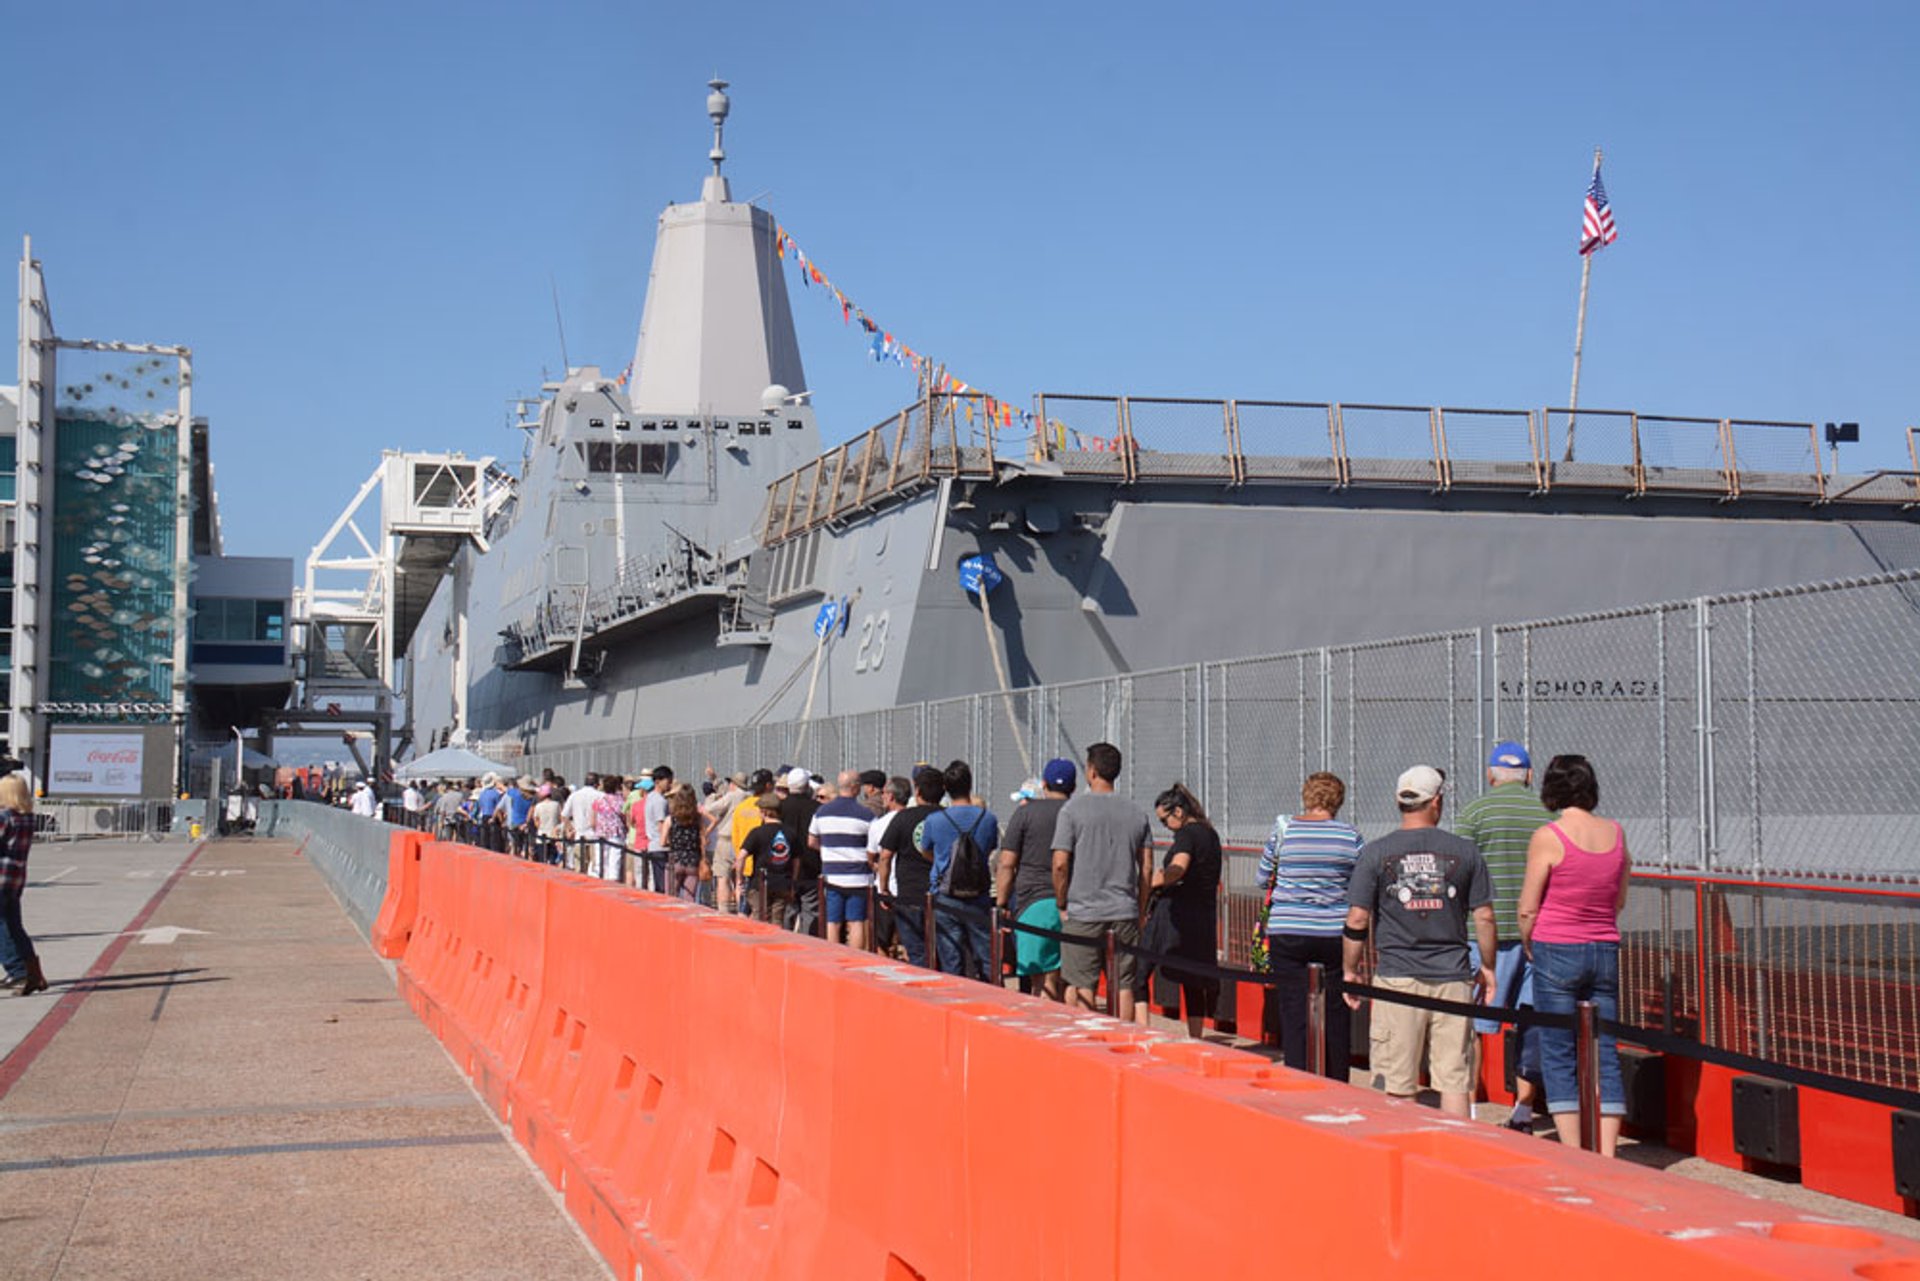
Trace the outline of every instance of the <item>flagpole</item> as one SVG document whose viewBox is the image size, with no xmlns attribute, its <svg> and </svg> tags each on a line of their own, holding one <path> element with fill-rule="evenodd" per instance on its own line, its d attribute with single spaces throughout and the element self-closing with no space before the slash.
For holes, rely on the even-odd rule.
<svg viewBox="0 0 1920 1281">
<path fill-rule="evenodd" d="M 1569 401 L 1569 416 L 1563 461 L 1571 463 L 1574 459 L 1575 437 L 1580 377 L 1593 251 L 1582 254 L 1582 269 Z M 1594 156 L 1595 174 L 1599 172 L 1602 159 L 1602 149 L 1596 146 Z"/>
</svg>

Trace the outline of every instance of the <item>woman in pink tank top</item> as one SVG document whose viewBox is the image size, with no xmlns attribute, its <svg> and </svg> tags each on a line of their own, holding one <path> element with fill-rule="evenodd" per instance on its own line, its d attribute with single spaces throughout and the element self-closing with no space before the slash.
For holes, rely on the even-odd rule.
<svg viewBox="0 0 1920 1281">
<path fill-rule="evenodd" d="M 1630 865 L 1621 825 L 1596 814 L 1599 792 L 1596 774 L 1584 756 L 1561 755 L 1550 761 L 1541 784 L 1541 802 L 1558 817 L 1533 835 L 1518 907 L 1518 928 L 1534 968 L 1534 1005 L 1542 1013 L 1573 1014 L 1579 1001 L 1592 1001 L 1604 1022 L 1618 1019 L 1619 951 L 1618 915 L 1625 900 Z M 1541 1028 L 1540 1045 L 1548 1108 L 1564 1145 L 1577 1146 L 1579 1130 L 1574 1033 L 1569 1029 Z M 1614 1037 L 1600 1035 L 1601 1153 L 1614 1156 L 1625 1104 Z"/>
</svg>

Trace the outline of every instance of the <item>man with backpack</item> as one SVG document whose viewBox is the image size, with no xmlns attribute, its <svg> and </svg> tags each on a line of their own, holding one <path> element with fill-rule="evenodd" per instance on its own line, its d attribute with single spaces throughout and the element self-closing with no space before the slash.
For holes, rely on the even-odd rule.
<svg viewBox="0 0 1920 1281">
<path fill-rule="evenodd" d="M 934 891 L 936 950 L 942 971 L 998 983 L 1000 975 L 989 976 L 992 875 L 989 852 L 1000 848 L 999 820 L 974 793 L 971 765 L 956 759 L 943 771 L 949 802 L 947 808 L 928 817 L 921 826 L 920 847 L 932 858 L 931 886 Z"/>
</svg>

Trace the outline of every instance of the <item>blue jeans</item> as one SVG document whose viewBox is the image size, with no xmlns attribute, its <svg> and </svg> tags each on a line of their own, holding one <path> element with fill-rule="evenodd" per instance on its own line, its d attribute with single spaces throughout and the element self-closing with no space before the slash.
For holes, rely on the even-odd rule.
<svg viewBox="0 0 1920 1281">
<path fill-rule="evenodd" d="M 904 904 L 896 900 L 896 909 L 893 914 L 896 933 L 910 964 L 923 967 L 927 964 L 926 941 L 924 935 L 923 904 L 919 902 Z"/>
<path fill-rule="evenodd" d="M 23 925 L 21 910 L 22 893 L 0 890 L 0 962 L 9 978 L 20 979 L 26 976 L 28 967 L 36 958 L 34 946 Z"/>
<path fill-rule="evenodd" d="M 1592 1000 L 1599 1019 L 1610 1021 L 1618 1019 L 1618 943 L 1609 942 L 1562 944 L 1537 941 L 1533 945 L 1534 992 L 1535 1008 L 1543 1013 L 1574 1014 L 1577 1001 Z M 1555 1114 L 1578 1111 L 1575 1032 L 1543 1027 L 1538 1033 L 1548 1112 Z M 1615 1037 L 1603 1032 L 1599 1036 L 1601 1110 L 1604 1115 L 1624 1116 L 1626 1109 Z"/>
<path fill-rule="evenodd" d="M 1496 958 L 1496 990 L 1489 1004 L 1509 1009 L 1535 1006 L 1533 967 L 1526 957 L 1523 945 L 1517 941 L 1499 943 Z M 1516 1076 L 1539 1082 L 1542 1077 L 1538 1031 L 1524 1026 L 1516 1026 L 1514 1040 L 1517 1057 Z M 1498 1033 L 1504 1025 L 1492 1019 L 1474 1019 L 1474 1032 L 1484 1035 Z M 1477 967 L 1478 957 L 1476 949 L 1472 954 L 1472 964 Z"/>
<path fill-rule="evenodd" d="M 990 963 L 990 899 L 985 896 L 967 901 L 939 893 L 936 897 L 936 938 L 940 969 L 946 973 L 990 981 L 987 974 Z M 970 955 L 963 957 L 963 946 Z"/>
</svg>

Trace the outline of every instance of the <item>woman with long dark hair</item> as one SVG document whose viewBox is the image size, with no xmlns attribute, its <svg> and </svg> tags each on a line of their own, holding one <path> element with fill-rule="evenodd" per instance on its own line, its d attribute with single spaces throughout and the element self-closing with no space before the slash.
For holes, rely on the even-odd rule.
<svg viewBox="0 0 1920 1281">
<path fill-rule="evenodd" d="M 1619 962 L 1618 916 L 1626 897 L 1630 867 L 1622 825 L 1595 814 L 1600 793 L 1594 769 L 1583 755 L 1559 755 L 1549 763 L 1541 783 L 1540 802 L 1558 817 L 1535 833 L 1528 848 L 1527 865 L 1517 909 L 1518 928 L 1534 970 L 1534 1006 L 1542 1013 L 1573 1014 L 1579 1001 L 1592 1001 L 1602 1022 L 1618 1018 Z M 1538 1033 L 1548 1109 L 1564 1146 L 1578 1146 L 1579 1136 L 1575 1035 L 1571 1030 L 1543 1028 Z M 1614 1156 L 1625 1110 L 1624 1093 L 1614 1036 L 1602 1032 L 1599 1038 L 1601 1155 Z"/>
<path fill-rule="evenodd" d="M 1176 782 L 1156 798 L 1154 812 L 1173 837 L 1161 867 L 1152 874 L 1149 919 L 1141 941 L 1146 948 L 1211 966 L 1217 964 L 1217 896 L 1222 864 L 1221 842 L 1199 801 L 1185 785 Z M 1152 984 L 1157 976 L 1165 1012 L 1177 1012 L 1174 982 L 1184 1000 L 1186 1026 L 1191 1037 L 1200 1037 L 1204 1020 L 1211 1011 L 1216 982 L 1202 972 L 1182 972 L 1176 963 L 1144 962 L 1136 968 L 1134 1019 L 1143 1026 L 1150 1021 Z"/>
<path fill-rule="evenodd" d="M 668 874 L 667 891 L 684 900 L 697 902 L 700 882 L 700 869 L 703 858 L 701 817 L 696 796 L 688 784 L 680 784 L 668 795 Z"/>
</svg>

